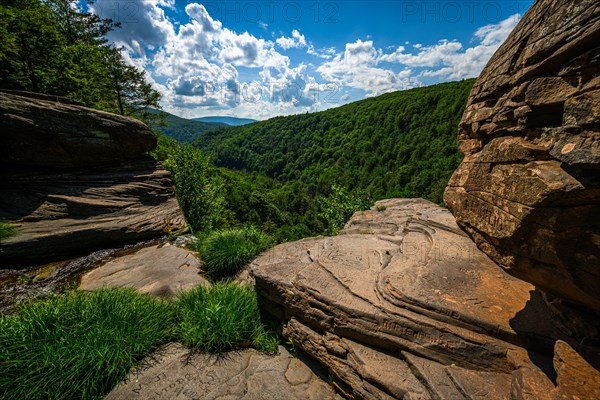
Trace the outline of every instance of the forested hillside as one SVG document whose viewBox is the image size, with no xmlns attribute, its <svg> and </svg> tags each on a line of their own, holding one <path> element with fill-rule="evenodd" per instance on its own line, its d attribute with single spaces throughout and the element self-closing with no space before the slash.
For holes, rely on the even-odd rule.
<svg viewBox="0 0 600 400">
<path fill-rule="evenodd" d="M 199 137 L 196 144 L 209 154 L 218 166 L 264 174 L 281 182 L 300 181 L 310 194 L 328 194 L 334 183 L 351 190 L 365 189 L 373 199 L 388 197 L 422 197 L 441 203 L 444 189 L 450 176 L 462 159 L 456 144 L 456 129 L 474 80 L 466 80 L 382 95 L 318 113 L 275 118 L 245 126 L 215 129 Z"/>
<path fill-rule="evenodd" d="M 216 122 L 204 122 L 182 118 L 166 112 L 157 110 L 152 110 L 152 113 L 160 116 L 162 124 L 153 124 L 153 128 L 165 136 L 170 137 L 176 140 L 180 143 L 193 143 L 199 135 L 207 131 L 215 128 L 228 126 L 228 124 Z"/>
</svg>

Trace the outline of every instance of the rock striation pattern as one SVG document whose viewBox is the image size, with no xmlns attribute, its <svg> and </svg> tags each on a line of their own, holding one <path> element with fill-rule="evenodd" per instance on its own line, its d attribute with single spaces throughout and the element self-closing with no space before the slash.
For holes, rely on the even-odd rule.
<svg viewBox="0 0 600 400">
<path fill-rule="evenodd" d="M 346 397 L 365 399 L 501 399 L 520 398 L 550 399 L 555 386 L 545 373 L 530 360 L 528 352 L 539 353 L 538 364 L 552 367 L 552 353 L 555 340 L 563 337 L 550 322 L 551 315 L 534 287 L 503 272 L 460 230 L 449 211 L 423 199 L 396 199 L 377 202 L 375 209 L 355 214 L 339 236 L 312 238 L 280 245 L 258 257 L 250 266 L 264 308 L 284 322 L 283 333 L 295 344 L 329 368 L 334 375 L 337 387 Z"/>
<path fill-rule="evenodd" d="M 571 335 L 598 337 L 598 317 L 589 312 L 579 313 L 575 309 L 583 307 L 600 313 L 600 161 L 600 12 L 600 3 L 596 0 L 538 0 L 525 15 L 506 41 L 491 59 L 474 86 L 459 128 L 459 147 L 466 157 L 449 182 L 444 199 L 459 224 L 488 256 L 511 274 L 533 284 L 547 294 L 558 313 L 566 314 L 565 324 L 571 323 Z M 576 306 L 567 311 L 561 308 L 561 303 Z"/>
<path fill-rule="evenodd" d="M 266 355 L 250 349 L 220 355 L 200 354 L 190 354 L 190 350 L 178 344 L 171 343 L 142 362 L 141 368 L 133 370 L 126 380 L 113 389 L 104 399 L 109 400 L 158 400 L 219 399 L 328 400 L 341 400 L 332 387 L 326 384 L 307 366 L 297 358 L 292 358 L 285 348 L 279 346 L 279 354 L 275 356 Z"/>
<path fill-rule="evenodd" d="M 0 219 L 10 221 L 16 225 L 16 235 L 0 241 L 0 268 L 18 268 L 32 264 L 78 256 L 94 251 L 150 239 L 183 229 L 186 223 L 175 197 L 169 173 L 145 152 L 154 148 L 156 140 L 151 131 L 142 123 L 133 119 L 93 110 L 58 99 L 54 101 L 43 96 L 0 92 L 0 148 L 3 154 L 0 163 Z"/>
</svg>

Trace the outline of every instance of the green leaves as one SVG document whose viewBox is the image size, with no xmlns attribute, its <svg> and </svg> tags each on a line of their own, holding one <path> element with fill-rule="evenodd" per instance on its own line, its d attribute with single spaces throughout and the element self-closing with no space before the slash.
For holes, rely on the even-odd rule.
<svg viewBox="0 0 600 400">
<path fill-rule="evenodd" d="M 144 74 L 125 62 L 119 49 L 107 45 L 105 34 L 117 26 L 111 21 L 83 11 L 77 0 L 30 0 L 17 2 L 5 0 L 0 3 L 0 88 L 32 91 L 68 97 L 80 101 L 90 107 L 132 116 L 148 121 L 154 116 L 146 111 L 149 107 L 158 108 L 160 95 L 147 82 Z"/>
<path fill-rule="evenodd" d="M 356 211 L 364 210 L 370 207 L 371 202 L 365 192 L 360 192 L 352 194 L 344 188 L 338 185 L 333 185 L 331 189 L 331 193 L 328 197 L 320 198 L 319 201 L 320 211 L 319 216 L 327 222 L 327 228 L 325 232 L 328 235 L 336 235 L 352 215 Z"/>
</svg>

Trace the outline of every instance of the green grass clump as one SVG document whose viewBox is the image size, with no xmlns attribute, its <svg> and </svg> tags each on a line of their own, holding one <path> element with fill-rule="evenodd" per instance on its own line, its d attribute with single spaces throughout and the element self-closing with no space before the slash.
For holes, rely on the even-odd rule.
<svg viewBox="0 0 600 400">
<path fill-rule="evenodd" d="M 205 262 L 204 267 L 208 273 L 213 278 L 219 278 L 233 275 L 238 272 L 257 255 L 271 246 L 273 242 L 271 238 L 254 227 L 245 227 L 241 228 L 233 229 L 212 232 L 200 241 L 198 249 L 202 258 Z"/>
<path fill-rule="evenodd" d="M 13 316 L 0 316 L 0 397 L 10 399 L 60 399 L 101 398 L 125 377 L 130 368 L 139 360 L 168 340 L 173 322 L 172 305 L 126 289 L 104 289 L 91 292 L 76 291 L 27 304 Z"/>
<path fill-rule="evenodd" d="M 13 236 L 16 232 L 14 225 L 8 222 L 4 221 L 0 221 L 0 239 L 9 238 L 7 237 Z"/>
<path fill-rule="evenodd" d="M 210 288 L 200 287 L 180 295 L 177 301 L 177 314 L 178 324 L 175 330 L 175 336 L 177 340 L 194 349 L 209 352 L 221 352 L 242 347 L 254 347 L 265 352 L 275 352 L 279 341 L 275 332 L 266 327 L 262 322 L 255 291 L 248 286 L 229 283 L 218 283 Z"/>
</svg>

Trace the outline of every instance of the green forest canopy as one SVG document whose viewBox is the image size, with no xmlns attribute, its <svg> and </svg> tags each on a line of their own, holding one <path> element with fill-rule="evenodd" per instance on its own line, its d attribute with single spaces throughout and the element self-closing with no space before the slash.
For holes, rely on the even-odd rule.
<svg viewBox="0 0 600 400">
<path fill-rule="evenodd" d="M 124 115 L 130 115 L 147 120 L 153 116 L 145 112 L 148 107 L 158 108 L 160 96 L 146 80 L 145 73 L 126 63 L 119 49 L 108 43 L 104 35 L 120 26 L 109 19 L 102 19 L 95 15 L 84 12 L 76 7 L 80 2 L 76 0 L 0 0 L 0 89 L 22 90 L 67 97 L 81 102 L 90 107 Z"/>
<path fill-rule="evenodd" d="M 474 80 L 465 80 L 386 94 L 317 113 L 280 117 L 243 126 L 216 129 L 199 136 L 196 143 L 219 166 L 249 172 L 262 173 L 282 183 L 300 181 L 313 195 L 328 194 L 334 183 L 351 190 L 363 189 L 374 199 L 397 197 L 422 197 L 441 204 L 444 189 L 451 175 L 463 158 L 457 149 L 456 130 Z"/>
</svg>

